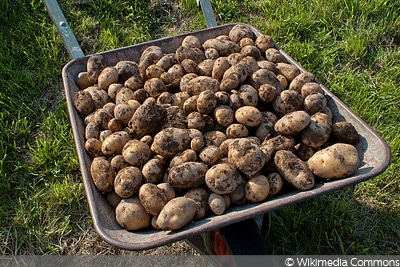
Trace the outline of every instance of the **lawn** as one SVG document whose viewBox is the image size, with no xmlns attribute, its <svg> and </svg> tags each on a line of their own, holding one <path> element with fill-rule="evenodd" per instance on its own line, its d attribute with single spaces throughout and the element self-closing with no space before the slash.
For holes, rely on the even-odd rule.
<svg viewBox="0 0 400 267">
<path fill-rule="evenodd" d="M 383 174 L 355 186 L 281 209 L 271 213 L 270 230 L 266 240 L 271 252 L 277 254 L 398 254 L 400 250 L 400 167 L 399 156 L 400 132 L 400 2 L 392 0 L 332 0 L 228 1 L 212 0 L 213 10 L 219 25 L 234 22 L 249 23 L 272 37 L 280 47 L 314 75 L 385 139 L 391 150 L 391 163 Z M 130 253 L 112 247 L 99 239 L 94 231 L 86 200 L 62 86 L 61 71 L 64 65 L 71 60 L 54 25 L 42 1 L 0 0 L 3 12 L 0 21 L 0 190 L 0 254 L 117 254 Z M 86 55 L 205 28 L 204 16 L 193 0 L 164 1 L 60 0 L 59 3 L 83 51 Z M 185 244 L 177 243 L 160 249 L 155 253 L 193 253 Z"/>
</svg>

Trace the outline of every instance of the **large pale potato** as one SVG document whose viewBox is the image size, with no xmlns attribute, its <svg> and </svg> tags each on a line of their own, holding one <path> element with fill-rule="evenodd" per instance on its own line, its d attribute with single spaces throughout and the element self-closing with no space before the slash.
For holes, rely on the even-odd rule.
<svg viewBox="0 0 400 267">
<path fill-rule="evenodd" d="M 360 159 L 358 151 L 354 145 L 343 143 L 337 143 L 316 152 L 308 161 L 308 165 L 310 169 L 316 176 L 327 179 L 342 178 L 352 175 L 356 171 L 360 165 Z"/>
<path fill-rule="evenodd" d="M 138 230 L 149 226 L 150 224 L 151 217 L 146 211 L 138 198 L 135 197 L 133 198 L 122 199 L 117 206 L 115 210 L 117 222 L 124 228 L 129 231 Z"/>
<path fill-rule="evenodd" d="M 196 202 L 190 198 L 182 197 L 176 197 L 168 202 L 163 208 L 157 218 L 156 224 L 160 229 L 167 230 L 177 230 L 185 226 L 190 223 L 193 219 L 196 213 Z"/>
</svg>

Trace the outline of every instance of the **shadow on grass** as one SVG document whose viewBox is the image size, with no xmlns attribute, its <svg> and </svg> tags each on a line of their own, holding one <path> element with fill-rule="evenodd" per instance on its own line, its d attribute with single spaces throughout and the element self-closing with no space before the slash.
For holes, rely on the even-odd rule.
<svg viewBox="0 0 400 267">
<path fill-rule="evenodd" d="M 272 212 L 270 218 L 270 228 L 266 241 L 272 254 L 301 254 L 310 255 L 367 254 L 377 254 L 384 255 L 397 254 L 400 250 L 400 216 L 398 212 L 381 211 L 368 206 L 358 200 L 354 193 L 354 186 L 349 188 L 322 196 Z"/>
</svg>

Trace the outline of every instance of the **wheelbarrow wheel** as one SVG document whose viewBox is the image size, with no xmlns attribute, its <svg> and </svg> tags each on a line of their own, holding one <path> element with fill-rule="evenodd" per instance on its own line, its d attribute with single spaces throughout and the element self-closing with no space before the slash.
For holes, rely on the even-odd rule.
<svg viewBox="0 0 400 267">
<path fill-rule="evenodd" d="M 213 245 L 215 253 L 218 255 L 267 255 L 269 254 L 263 237 L 257 224 L 254 219 L 249 219 L 244 221 L 227 226 L 220 229 L 214 233 Z"/>
</svg>

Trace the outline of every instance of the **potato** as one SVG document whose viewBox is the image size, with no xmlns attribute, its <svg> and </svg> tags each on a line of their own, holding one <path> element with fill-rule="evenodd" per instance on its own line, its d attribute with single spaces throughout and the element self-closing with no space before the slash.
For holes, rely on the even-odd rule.
<svg viewBox="0 0 400 267">
<path fill-rule="evenodd" d="M 264 145 L 270 145 L 274 147 L 276 151 L 277 150 L 290 150 L 294 149 L 295 144 L 295 140 L 292 136 L 288 136 L 278 135 L 269 139 L 263 140 L 265 141 L 261 144 Z"/>
<path fill-rule="evenodd" d="M 208 90 L 210 90 L 215 93 L 219 90 L 219 85 L 220 85 L 219 81 L 210 77 L 206 76 L 198 76 L 189 80 L 186 87 L 186 92 L 189 96 L 198 95 L 203 91 Z"/>
<path fill-rule="evenodd" d="M 86 65 L 86 69 L 88 74 L 88 78 L 90 82 L 90 83 L 95 84 L 97 83 L 98 76 L 105 67 L 104 59 L 102 55 L 98 54 L 94 55 L 91 55 L 88 59 Z"/>
<path fill-rule="evenodd" d="M 245 188 L 247 181 L 245 178 L 241 177 L 240 181 L 236 189 L 232 192 L 228 194 L 232 203 L 237 205 L 244 204 L 246 201 L 246 192 Z"/>
<path fill-rule="evenodd" d="M 268 196 L 270 191 L 270 187 L 268 178 L 266 176 L 262 175 L 256 175 L 258 176 L 251 177 L 247 182 L 245 186 L 245 191 L 246 199 L 251 202 L 253 203 L 257 203 L 265 200 Z"/>
<path fill-rule="evenodd" d="M 119 77 L 118 72 L 116 68 L 112 66 L 108 66 L 110 67 L 105 67 L 101 72 L 98 77 L 98 85 L 100 89 L 107 90 L 108 86 L 113 83 L 117 83 L 119 81 Z"/>
<path fill-rule="evenodd" d="M 182 66 L 186 73 L 198 73 L 199 70 L 198 65 L 194 60 L 187 58 L 188 59 L 184 59 L 181 63 L 181 67 Z"/>
<path fill-rule="evenodd" d="M 127 142 L 126 143 L 123 147 L 122 152 L 123 158 L 124 156 L 125 161 L 132 165 L 137 167 L 141 166 L 147 162 L 152 156 L 152 152 L 149 146 L 144 143 L 141 141 L 136 139 L 132 139 Z"/>
<path fill-rule="evenodd" d="M 115 98 L 115 102 L 117 105 L 121 103 L 125 103 L 129 101 L 129 100 L 136 99 L 135 95 L 135 91 L 127 87 L 121 87 L 116 93 Z"/>
<path fill-rule="evenodd" d="M 105 130 L 103 129 L 108 129 L 107 127 L 108 123 L 113 117 L 113 115 L 107 110 L 103 108 L 100 108 L 96 110 L 94 114 L 94 122 L 98 125 L 100 129 Z"/>
<path fill-rule="evenodd" d="M 300 111 L 296 111 L 286 114 L 278 120 L 274 126 L 275 131 L 280 134 L 285 135 L 292 135 L 296 134 L 300 132 L 305 128 L 306 128 L 311 121 L 311 117 L 310 116 L 307 112 L 303 110 L 298 110 Z"/>
<path fill-rule="evenodd" d="M 303 108 L 308 114 L 312 115 L 318 112 L 323 112 L 326 110 L 327 106 L 327 101 L 325 95 L 324 95 L 320 93 L 316 93 L 314 94 L 308 95 L 304 100 L 303 104 Z"/>
<path fill-rule="evenodd" d="M 146 71 L 146 75 L 148 79 L 156 78 L 160 78 L 162 73 L 166 72 L 165 71 L 161 66 L 154 64 L 153 64 L 148 67 L 147 67 Z"/>
<path fill-rule="evenodd" d="M 227 57 L 220 57 L 216 59 L 213 64 L 213 68 L 212 70 L 211 77 L 220 81 L 222 79 L 225 72 L 225 71 L 231 67 L 231 65 L 229 62 Z"/>
<path fill-rule="evenodd" d="M 269 70 L 265 69 L 259 69 L 251 74 L 251 76 L 249 80 L 249 84 L 253 86 L 253 87 L 257 89 L 263 84 L 269 84 L 273 86 L 277 89 L 278 93 L 282 91 L 281 84 L 276 75 L 276 74 Z"/>
<path fill-rule="evenodd" d="M 254 57 L 250 56 L 244 56 L 244 57 L 238 64 L 242 65 L 246 68 L 247 74 L 247 75 L 246 79 L 251 77 L 252 73 L 253 73 L 259 69 L 259 67 L 257 61 Z"/>
<path fill-rule="evenodd" d="M 228 105 L 231 109 L 236 110 L 242 106 L 243 106 L 242 101 L 241 99 L 237 93 L 237 91 L 232 90 L 230 96 L 229 94 L 229 98 Z"/>
<path fill-rule="evenodd" d="M 263 35 L 258 36 L 255 41 L 255 45 L 259 48 L 261 52 L 265 52 L 268 48 L 273 48 L 275 45 L 273 40 L 271 36 L 269 35 L 261 34 Z"/>
<path fill-rule="evenodd" d="M 214 110 L 214 117 L 216 121 L 216 122 L 225 127 L 227 127 L 233 123 L 235 118 L 234 115 L 235 113 L 229 106 L 225 105 L 218 105 Z"/>
<path fill-rule="evenodd" d="M 300 74 L 300 70 L 294 65 L 287 63 L 282 62 L 278 62 L 277 64 L 276 62 L 276 68 L 277 68 L 279 73 L 283 75 L 284 75 L 288 82 L 291 82 L 294 78 Z"/>
<path fill-rule="evenodd" d="M 116 105 L 116 104 L 112 102 L 109 102 L 105 104 L 102 108 L 106 110 L 112 115 L 114 114 L 114 109 Z"/>
<path fill-rule="evenodd" d="M 251 38 L 246 37 L 246 38 L 241 39 L 239 42 L 240 47 L 242 48 L 249 45 L 252 46 L 256 45 L 255 44 L 254 40 Z"/>
<path fill-rule="evenodd" d="M 142 53 L 139 60 L 138 66 L 139 70 L 139 73 L 142 79 L 145 80 L 147 79 L 146 73 L 146 69 L 151 65 L 157 63 L 161 58 L 164 55 L 161 48 L 153 45 L 146 48 Z"/>
<path fill-rule="evenodd" d="M 114 184 L 114 190 L 116 194 L 122 198 L 128 198 L 133 196 L 137 193 L 142 182 L 143 177 L 141 172 L 139 168 L 132 166 L 128 166 L 118 171 L 118 172 L 115 177 Z"/>
<path fill-rule="evenodd" d="M 100 131 L 99 127 L 96 123 L 92 122 L 91 122 L 87 124 L 85 128 L 85 139 L 95 138 L 98 139 L 99 137 Z"/>
<path fill-rule="evenodd" d="M 83 90 L 89 92 L 93 101 L 95 109 L 97 109 L 101 108 L 107 103 L 111 101 L 111 100 L 106 91 L 99 88 L 99 87 L 95 85 L 86 88 Z"/>
<path fill-rule="evenodd" d="M 143 177 L 143 181 L 146 183 L 150 183 L 157 184 L 162 181 L 163 174 L 164 170 L 164 166 L 162 162 L 158 159 L 154 158 L 152 158 L 145 163 L 141 169 Z"/>
<path fill-rule="evenodd" d="M 255 88 L 250 85 L 244 84 L 239 88 L 238 93 L 239 96 L 242 100 L 243 105 L 248 106 L 252 106 L 256 107 L 258 105 L 258 101 L 259 97 L 258 96 L 258 92 Z"/>
<path fill-rule="evenodd" d="M 148 214 L 153 215 L 159 215 L 159 214 L 168 201 L 168 199 L 163 190 L 156 185 L 151 183 L 146 183 L 140 186 L 138 196 L 141 203 L 145 209 Z"/>
<path fill-rule="evenodd" d="M 116 218 L 117 222 L 125 229 L 129 231 L 133 231 L 148 227 L 150 224 L 151 216 L 147 213 L 137 197 L 132 198 L 122 199 L 117 206 L 115 210 Z"/>
<path fill-rule="evenodd" d="M 75 107 L 79 113 L 85 116 L 89 114 L 95 110 L 95 103 L 91 95 L 88 91 L 77 91 L 73 96 L 73 103 Z"/>
<path fill-rule="evenodd" d="M 169 53 L 164 55 L 157 61 L 157 63 L 156 64 L 164 69 L 164 71 L 168 71 L 173 65 L 177 63 L 177 61 L 175 53 Z"/>
<path fill-rule="evenodd" d="M 136 110 L 130 105 L 127 103 L 119 103 L 121 104 L 117 104 L 114 109 L 114 118 L 118 120 L 125 126 L 127 126 L 132 117 Z"/>
<path fill-rule="evenodd" d="M 276 48 L 272 47 L 273 48 L 268 48 L 265 52 L 265 58 L 274 63 L 285 62 L 286 62 L 286 60 L 285 58 Z"/>
<path fill-rule="evenodd" d="M 96 187 L 100 192 L 105 193 L 110 191 L 113 189 L 115 173 L 109 161 L 103 157 L 97 157 L 93 159 L 93 160 L 90 167 L 90 172 L 93 182 Z"/>
<path fill-rule="evenodd" d="M 201 76 L 211 76 L 212 74 L 214 64 L 214 60 L 210 59 L 207 59 L 201 62 L 197 65 L 198 68 L 197 73 Z"/>
<path fill-rule="evenodd" d="M 208 132 L 207 132 L 203 135 L 206 147 L 207 146 L 218 146 L 224 141 L 228 138 L 227 137 L 223 132 L 217 130 L 213 130 Z"/>
<path fill-rule="evenodd" d="M 227 138 L 241 138 L 246 137 L 249 135 L 249 131 L 247 127 L 244 125 L 240 123 L 233 123 L 227 127 L 226 130 L 226 134 Z"/>
<path fill-rule="evenodd" d="M 187 117 L 187 125 L 189 129 L 197 129 L 201 131 L 203 130 L 207 123 L 203 115 L 198 112 L 195 111 L 190 113 L 189 114 Z"/>
<path fill-rule="evenodd" d="M 161 183 L 157 184 L 157 187 L 163 190 L 165 195 L 166 195 L 168 201 L 169 201 L 177 196 L 174 189 L 172 185 L 166 182 Z"/>
<path fill-rule="evenodd" d="M 183 197 L 176 197 L 168 202 L 161 211 L 157 219 L 156 224 L 160 229 L 167 230 L 171 230 L 173 231 L 182 228 L 190 223 L 193 219 L 196 213 L 196 205 L 195 201 L 189 198 Z"/>
<path fill-rule="evenodd" d="M 182 41 L 181 45 L 185 47 L 196 48 L 200 49 L 202 48 L 201 43 L 198 37 L 193 35 L 187 35 Z"/>
<path fill-rule="evenodd" d="M 122 131 L 126 125 L 125 126 L 122 122 L 115 118 L 113 118 L 107 123 L 107 127 L 106 128 L 113 132 L 115 132 Z"/>
<path fill-rule="evenodd" d="M 216 163 L 219 159 L 221 155 L 221 152 L 218 146 L 206 146 L 206 147 L 202 149 L 199 153 L 199 158 L 201 161 L 209 166 L 211 166 Z"/>
<path fill-rule="evenodd" d="M 207 48 L 209 49 L 205 49 L 204 54 L 205 52 L 205 57 L 208 59 L 210 59 L 214 60 L 220 57 L 220 56 L 217 50 L 213 48 Z"/>
<path fill-rule="evenodd" d="M 210 208 L 211 211 L 216 215 L 221 215 L 225 212 L 227 207 L 226 206 L 225 200 L 223 196 L 219 194 L 215 193 L 211 193 L 209 196 L 208 200 L 208 204 Z"/>
<path fill-rule="evenodd" d="M 145 81 L 144 86 L 145 91 L 147 92 L 149 96 L 156 98 L 162 93 L 167 91 L 167 88 L 163 81 L 159 78 L 150 78 L 149 76 L 149 79 Z"/>
<path fill-rule="evenodd" d="M 276 64 L 268 60 L 262 59 L 257 61 L 257 66 L 258 64 L 259 69 L 265 69 L 270 71 L 274 73 L 278 73 L 278 70 L 276 68 Z"/>
<path fill-rule="evenodd" d="M 323 145 L 329 138 L 332 128 L 332 123 L 328 115 L 324 113 L 319 112 L 311 115 L 311 120 L 308 126 L 302 131 L 301 136 L 301 140 L 304 144 L 313 148 L 317 148 Z"/>
<path fill-rule="evenodd" d="M 212 90 L 203 90 L 199 95 L 197 101 L 197 111 L 202 114 L 207 114 L 212 113 L 217 106 L 217 98 Z"/>
<path fill-rule="evenodd" d="M 307 161 L 308 165 L 313 174 L 321 178 L 330 179 L 334 179 L 347 177 L 355 173 L 360 165 L 360 159 L 358 151 L 355 146 L 349 144 L 341 143 L 337 143 L 332 145 L 318 151 Z"/>
<path fill-rule="evenodd" d="M 106 137 L 102 143 L 101 150 L 103 154 L 107 156 L 110 155 L 117 154 L 121 154 L 124 146 L 127 142 L 131 139 L 130 136 L 127 132 L 123 131 L 117 131 Z"/>
<path fill-rule="evenodd" d="M 291 81 L 289 86 L 289 90 L 294 90 L 298 92 L 299 93 L 301 93 L 301 88 L 302 88 L 304 84 L 315 81 L 314 80 L 314 77 L 312 73 L 308 72 L 303 72 L 298 75 Z"/>
<path fill-rule="evenodd" d="M 261 122 L 262 118 L 262 114 L 261 113 L 256 107 L 250 106 L 242 106 L 235 111 L 235 117 L 236 121 L 246 126 L 247 127 L 254 127 L 258 126 Z"/>
<path fill-rule="evenodd" d="M 332 129 L 331 135 L 332 139 L 336 141 L 336 142 L 347 143 L 354 145 L 358 142 L 359 138 L 359 135 L 357 131 L 353 125 L 349 122 L 343 121 L 338 121 L 333 124 Z"/>
<path fill-rule="evenodd" d="M 292 185 L 296 188 L 302 191 L 309 190 L 313 188 L 315 183 L 315 178 L 313 174 L 310 170 L 306 162 L 299 159 L 293 152 L 286 150 L 280 150 L 276 152 L 274 158 L 274 163 L 278 171 L 283 178 Z"/>
<path fill-rule="evenodd" d="M 144 83 L 143 79 L 139 76 L 137 75 L 135 75 L 130 77 L 123 83 L 124 87 L 128 88 L 134 91 L 139 89 L 143 87 Z"/>
<path fill-rule="evenodd" d="M 131 135 L 136 138 L 140 138 L 146 135 L 151 133 L 159 127 L 166 112 L 164 108 L 156 102 L 155 98 L 149 98 L 136 110 L 128 124 Z"/>
<path fill-rule="evenodd" d="M 121 154 L 117 154 L 119 155 L 115 155 L 112 157 L 110 162 L 112 167 L 116 173 L 120 170 L 126 167 L 130 166 L 129 163 L 127 163 Z"/>
<path fill-rule="evenodd" d="M 240 46 L 236 43 L 229 40 L 225 40 L 214 38 L 213 38 L 206 40 L 202 45 L 204 50 L 206 50 L 212 48 L 216 50 L 221 57 L 227 56 L 233 53 L 237 53 L 240 52 Z"/>
<path fill-rule="evenodd" d="M 77 77 L 75 81 L 78 88 L 82 90 L 94 84 L 89 81 L 89 79 L 88 72 L 84 71 L 86 72 L 82 72 L 78 73 Z"/>
<path fill-rule="evenodd" d="M 195 47 L 189 47 L 181 46 L 176 49 L 176 55 L 178 62 L 182 63 L 185 59 L 190 59 L 197 63 L 197 64 L 205 60 L 206 59 L 204 53 L 202 49 Z"/>
<path fill-rule="evenodd" d="M 293 90 L 285 90 L 278 94 L 277 96 L 273 102 L 272 101 L 273 106 L 273 110 L 275 111 L 277 115 L 282 116 L 285 114 L 302 109 L 303 103 L 303 99 L 301 95 L 295 91 Z"/>
<path fill-rule="evenodd" d="M 102 142 L 104 142 L 105 139 L 112 134 L 114 133 L 112 131 L 107 129 L 108 130 L 102 130 L 99 135 L 99 140 Z"/>
<path fill-rule="evenodd" d="M 161 128 L 170 128 L 170 127 L 186 129 L 187 127 L 187 118 L 186 114 L 180 107 L 174 106 L 170 106 L 165 109 L 166 111 L 166 118 L 165 116 L 164 121 L 162 124 Z"/>
<path fill-rule="evenodd" d="M 151 146 L 151 151 L 160 155 L 167 158 L 172 158 L 178 153 L 183 151 L 188 148 L 189 148 L 190 144 L 190 138 L 188 129 L 172 128 L 165 128 L 154 136 L 153 142 Z"/>
<path fill-rule="evenodd" d="M 274 124 L 268 121 L 264 120 L 256 127 L 254 134 L 262 143 L 265 139 L 271 138 L 275 133 L 274 126 Z"/>
<path fill-rule="evenodd" d="M 201 162 L 185 162 L 178 165 L 171 167 L 168 173 L 168 178 L 167 176 L 168 181 L 173 187 L 180 188 L 195 188 L 199 187 L 203 185 L 205 181 L 205 176 L 208 169 L 207 165 Z"/>
<path fill-rule="evenodd" d="M 282 90 L 287 90 L 289 85 L 289 81 L 287 79 L 284 75 L 278 73 L 276 76 L 280 83 L 282 88 Z"/>
<path fill-rule="evenodd" d="M 320 85 L 321 84 L 319 84 L 315 82 L 307 82 L 309 83 L 305 83 L 301 88 L 301 94 L 304 100 L 308 95 L 310 95 L 315 93 L 319 93 L 324 94 L 324 93 Z"/>
<path fill-rule="evenodd" d="M 215 193 L 220 194 L 228 194 L 234 191 L 237 187 L 241 181 L 241 175 L 236 168 L 232 165 L 228 163 L 219 163 L 210 167 L 207 171 L 205 175 L 205 182 L 208 188 Z"/>
<path fill-rule="evenodd" d="M 127 60 L 122 60 L 118 62 L 117 62 L 115 66 L 116 69 L 118 73 L 120 82 L 121 81 L 124 82 L 129 78 L 132 76 L 139 76 L 139 70 L 138 65 L 136 62 Z"/>
<path fill-rule="evenodd" d="M 241 51 L 239 52 L 245 56 L 249 56 L 252 57 L 257 60 L 261 57 L 261 52 L 256 46 L 252 45 L 247 45 L 243 47 L 242 47 Z"/>
<path fill-rule="evenodd" d="M 201 187 L 193 189 L 192 189 L 185 193 L 184 197 L 189 198 L 195 201 L 196 205 L 196 213 L 193 219 L 198 220 L 206 216 L 209 209 L 208 201 L 209 197 L 209 194 L 205 188 Z"/>
<path fill-rule="evenodd" d="M 265 155 L 261 150 L 259 146 L 252 141 L 248 139 L 244 138 L 237 138 L 234 142 L 230 143 L 228 153 L 228 160 L 230 164 L 248 176 L 254 175 L 255 174 L 262 169 L 265 163 Z"/>
<path fill-rule="evenodd" d="M 205 143 L 202 137 L 195 137 L 191 140 L 190 144 L 190 148 L 196 152 L 198 152 L 204 147 Z"/>
<path fill-rule="evenodd" d="M 274 101 L 277 96 L 280 92 L 277 88 L 272 85 L 268 84 L 261 84 L 258 90 L 258 95 L 260 100 L 265 103 L 270 103 Z"/>
<path fill-rule="evenodd" d="M 253 31 L 247 25 L 243 24 L 237 24 L 230 30 L 228 35 L 230 40 L 231 40 L 236 43 L 239 43 L 241 39 L 245 38 L 249 38 L 254 40 L 255 37 Z"/>
<path fill-rule="evenodd" d="M 84 147 L 85 147 L 85 149 L 89 154 L 92 158 L 98 157 L 99 156 L 103 156 L 102 149 L 101 151 L 102 146 L 102 142 L 96 138 L 91 137 L 91 138 L 86 139 Z"/>
<path fill-rule="evenodd" d="M 185 102 L 190 96 L 190 95 L 185 92 L 177 92 L 172 95 L 172 100 L 171 105 L 176 106 L 182 109 Z"/>
<path fill-rule="evenodd" d="M 224 74 L 220 83 L 220 90 L 223 91 L 230 92 L 228 91 L 233 90 L 243 84 L 246 79 L 248 74 L 246 66 L 243 64 L 235 64 L 227 69 Z"/>
<path fill-rule="evenodd" d="M 275 172 L 274 172 L 272 173 L 271 173 L 266 176 L 268 180 L 270 189 L 269 194 L 271 196 L 275 196 L 280 192 L 283 187 L 283 180 L 279 173 Z"/>
<path fill-rule="evenodd" d="M 197 154 L 195 150 L 191 149 L 187 149 L 175 155 L 171 160 L 169 166 L 172 167 L 173 167 L 185 162 L 193 162 L 197 160 Z"/>
</svg>

